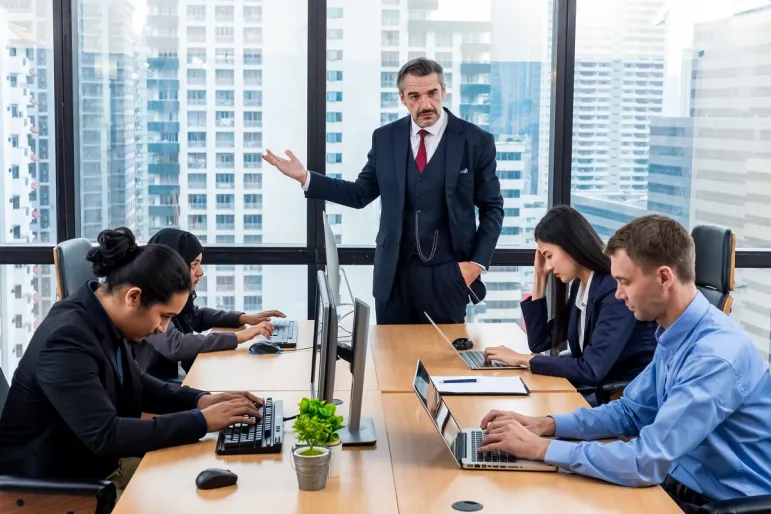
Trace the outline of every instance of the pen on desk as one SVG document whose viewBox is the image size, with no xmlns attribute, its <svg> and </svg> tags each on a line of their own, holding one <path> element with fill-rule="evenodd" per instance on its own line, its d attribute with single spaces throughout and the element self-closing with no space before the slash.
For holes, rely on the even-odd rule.
<svg viewBox="0 0 771 514">
<path fill-rule="evenodd" d="M 441 383 L 445 384 L 464 383 L 473 383 L 477 382 L 477 378 L 471 378 L 469 379 L 457 379 L 445 380 Z"/>
</svg>

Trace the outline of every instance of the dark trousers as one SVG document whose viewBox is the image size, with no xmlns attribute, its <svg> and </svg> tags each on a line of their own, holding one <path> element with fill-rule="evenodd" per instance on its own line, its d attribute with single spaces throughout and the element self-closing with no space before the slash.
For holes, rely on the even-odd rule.
<svg viewBox="0 0 771 514">
<path fill-rule="evenodd" d="M 712 502 L 712 500 L 690 489 L 670 476 L 667 476 L 662 486 L 669 495 L 686 514 L 701 514 L 708 511 L 702 507 L 705 505 Z"/>
<path fill-rule="evenodd" d="M 433 265 L 424 264 L 418 256 L 413 256 L 408 262 L 399 265 L 392 290 L 387 301 L 376 301 L 377 324 L 381 325 L 396 324 L 424 324 L 429 322 L 424 313 L 425 312 L 438 324 L 456 324 L 465 322 L 466 308 L 468 301 L 468 291 L 457 261 Z"/>
</svg>

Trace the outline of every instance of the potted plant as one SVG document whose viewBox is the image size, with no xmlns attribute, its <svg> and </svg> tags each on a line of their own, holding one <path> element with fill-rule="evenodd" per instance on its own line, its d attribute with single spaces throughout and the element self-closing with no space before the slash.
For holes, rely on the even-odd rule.
<svg viewBox="0 0 771 514">
<path fill-rule="evenodd" d="M 300 490 L 320 490 L 325 488 L 332 458 L 332 452 L 341 449 L 339 437 L 336 432 L 343 428 L 342 417 L 335 415 L 335 405 L 327 404 L 323 401 L 304 398 L 299 405 L 300 411 L 294 423 L 293 428 L 297 441 L 305 445 L 293 451 L 293 457 Z"/>
<path fill-rule="evenodd" d="M 299 403 L 300 416 L 305 415 L 320 420 L 326 428 L 317 443 L 330 449 L 331 457 L 328 477 L 332 478 L 340 475 L 340 455 L 342 451 L 342 444 L 338 432 L 345 427 L 343 424 L 343 416 L 336 416 L 336 405 L 317 399 L 312 400 L 306 398 Z"/>
</svg>

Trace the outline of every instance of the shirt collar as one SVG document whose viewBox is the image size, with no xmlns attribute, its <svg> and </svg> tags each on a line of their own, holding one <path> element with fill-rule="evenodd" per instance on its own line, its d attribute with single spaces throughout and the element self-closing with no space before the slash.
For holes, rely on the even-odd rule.
<svg viewBox="0 0 771 514">
<path fill-rule="evenodd" d="M 580 281 L 579 288 L 577 294 L 576 301 L 576 305 L 579 309 L 584 310 L 588 303 L 589 296 L 591 284 L 594 274 L 593 270 L 590 274 L 586 284 Z"/>
<path fill-rule="evenodd" d="M 95 281 L 89 281 L 86 288 L 87 290 L 86 296 L 88 309 L 93 316 L 103 334 L 116 344 L 124 339 L 122 335 L 107 313 L 103 306 L 97 297 L 95 293 L 100 284 Z"/>
<path fill-rule="evenodd" d="M 659 326 L 656 331 L 655 336 L 659 345 L 673 349 L 683 342 L 697 325 L 708 311 L 710 307 L 710 303 L 698 290 L 696 296 L 685 310 L 670 327 L 666 330 Z"/>
<path fill-rule="evenodd" d="M 441 108 L 439 118 L 435 124 L 429 127 L 423 128 L 417 125 L 414 119 L 410 115 L 411 125 L 411 136 L 415 138 L 420 130 L 425 130 L 433 136 L 437 136 L 446 123 L 448 118 L 444 108 Z"/>
</svg>

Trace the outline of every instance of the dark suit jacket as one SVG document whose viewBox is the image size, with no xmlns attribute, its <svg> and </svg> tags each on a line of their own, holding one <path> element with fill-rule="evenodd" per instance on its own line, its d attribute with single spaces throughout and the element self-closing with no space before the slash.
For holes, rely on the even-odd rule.
<svg viewBox="0 0 771 514">
<path fill-rule="evenodd" d="M 205 335 L 197 333 L 184 333 L 170 323 L 166 332 L 148 337 L 143 343 L 134 347 L 136 360 L 142 370 L 155 377 L 163 379 L 178 378 L 178 361 L 193 361 L 198 354 L 202 353 L 235 349 L 238 345 L 235 333 L 227 332 L 215 332 Z M 202 332 L 215 327 L 224 327 L 235 328 L 239 327 L 239 319 L 242 313 L 195 307 L 190 321 L 193 328 L 196 332 Z"/>
<path fill-rule="evenodd" d="M 201 391 L 167 384 L 141 372 L 135 361 L 130 357 L 129 348 L 87 284 L 73 295 L 55 304 L 34 335 L 14 375 L 8 397 L 0 419 L 0 473 L 36 477 L 86 478 L 103 479 L 118 467 L 118 458 L 142 455 L 148 451 L 171 446 L 196 442 L 206 431 L 195 408 Z M 122 344 L 123 385 L 117 374 L 116 348 Z M 143 411 L 164 414 L 152 419 L 139 419 Z"/>
<path fill-rule="evenodd" d="M 583 352 L 580 347 L 579 336 L 580 311 L 575 305 L 579 284 L 578 280 L 572 285 L 568 302 L 570 315 L 567 335 L 572 357 L 536 356 L 530 362 L 530 372 L 567 378 L 575 385 L 596 386 L 606 381 L 632 379 L 651 361 L 657 343 L 655 339 L 656 322 L 638 322 L 622 300 L 615 299 L 617 283 L 610 274 L 595 274 L 591 282 L 586 310 L 586 321 Z M 531 352 L 541 352 L 549 350 L 551 346 L 550 335 L 552 320 L 548 320 L 546 299 L 526 300 L 521 305 L 527 329 L 528 342 Z"/>
<path fill-rule="evenodd" d="M 501 229 L 504 212 L 499 180 L 496 174 L 496 148 L 493 136 L 474 125 L 458 118 L 445 109 L 449 119 L 444 135 L 447 139 L 445 182 L 445 191 L 453 249 L 459 261 L 473 261 L 486 267 L 490 264 Z M 404 215 L 407 163 L 410 156 L 410 115 L 374 130 L 367 163 L 354 182 L 340 180 L 313 173 L 306 197 L 324 200 L 354 208 L 362 208 L 381 196 L 381 213 L 374 260 L 374 298 L 381 301 L 387 300 L 393 284 L 397 267 Z M 479 225 L 476 224 L 475 206 L 479 211 Z"/>
</svg>

